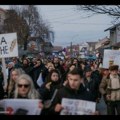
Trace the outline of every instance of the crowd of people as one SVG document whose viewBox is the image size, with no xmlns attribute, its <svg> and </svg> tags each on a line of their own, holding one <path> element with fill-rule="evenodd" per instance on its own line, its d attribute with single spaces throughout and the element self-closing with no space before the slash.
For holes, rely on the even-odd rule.
<svg viewBox="0 0 120 120">
<path fill-rule="evenodd" d="M 104 68 L 101 66 L 102 60 L 85 60 L 74 58 L 67 58 L 67 56 L 64 60 L 57 57 L 52 58 L 54 59 L 45 59 L 35 58 L 29 59 L 28 57 L 24 57 L 23 59 L 14 58 L 6 62 L 7 85 L 4 85 L 4 78 L 2 70 L 2 65 L 0 68 L 0 99 L 7 99 L 5 98 L 14 99 L 40 99 L 42 100 L 41 105 L 42 112 L 40 113 L 43 115 L 60 115 L 61 110 L 64 109 L 62 105 L 61 104 L 63 98 L 77 99 L 91 101 L 98 103 L 102 96 L 104 97 L 104 100 L 107 106 L 107 114 L 110 115 L 114 115 L 116 114 L 120 115 L 120 83 L 119 66 L 115 65 L 111 66 L 108 68 Z M 96 112 L 92 114 L 96 115 L 100 115 L 99 110 L 98 111 L 96 107 Z M 41 84 L 38 84 L 38 81 L 41 81 Z"/>
</svg>

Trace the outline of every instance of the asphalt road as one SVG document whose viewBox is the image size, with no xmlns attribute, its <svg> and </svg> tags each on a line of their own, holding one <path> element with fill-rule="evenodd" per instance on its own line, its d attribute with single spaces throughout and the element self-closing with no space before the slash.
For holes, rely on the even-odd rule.
<svg viewBox="0 0 120 120">
<path fill-rule="evenodd" d="M 96 107 L 99 112 L 100 112 L 100 115 L 107 115 L 107 107 L 105 102 L 104 101 L 103 97 L 101 98 L 99 104 L 98 102 Z"/>
</svg>

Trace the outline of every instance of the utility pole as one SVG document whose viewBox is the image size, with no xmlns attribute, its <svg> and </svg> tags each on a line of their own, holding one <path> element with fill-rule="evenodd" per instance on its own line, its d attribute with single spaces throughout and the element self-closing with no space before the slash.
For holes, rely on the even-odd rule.
<svg viewBox="0 0 120 120">
<path fill-rule="evenodd" d="M 73 55 L 73 52 L 72 41 L 70 44 L 70 49 L 71 59 Z"/>
</svg>

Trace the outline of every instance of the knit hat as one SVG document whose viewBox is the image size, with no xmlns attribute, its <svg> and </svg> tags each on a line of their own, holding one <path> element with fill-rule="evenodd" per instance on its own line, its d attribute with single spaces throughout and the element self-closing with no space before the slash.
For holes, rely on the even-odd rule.
<svg viewBox="0 0 120 120">
<path fill-rule="evenodd" d="M 118 70 L 119 68 L 119 66 L 117 65 L 113 65 L 109 67 L 110 72 L 111 71 L 114 70 Z"/>
</svg>

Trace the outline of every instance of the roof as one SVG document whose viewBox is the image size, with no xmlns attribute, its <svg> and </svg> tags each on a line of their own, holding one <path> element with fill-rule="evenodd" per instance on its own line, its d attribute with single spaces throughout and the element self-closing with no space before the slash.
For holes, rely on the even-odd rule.
<svg viewBox="0 0 120 120">
<path fill-rule="evenodd" d="M 61 51 L 63 49 L 62 46 L 54 46 L 53 49 L 53 51 Z"/>
<path fill-rule="evenodd" d="M 115 28 L 120 25 L 120 23 L 116 24 L 115 25 L 108 28 L 103 31 L 107 31 Z"/>
<path fill-rule="evenodd" d="M 96 44 L 98 42 L 86 42 L 90 45 L 91 44 Z"/>
<path fill-rule="evenodd" d="M 7 12 L 7 10 L 0 8 L 0 11 Z"/>
</svg>

